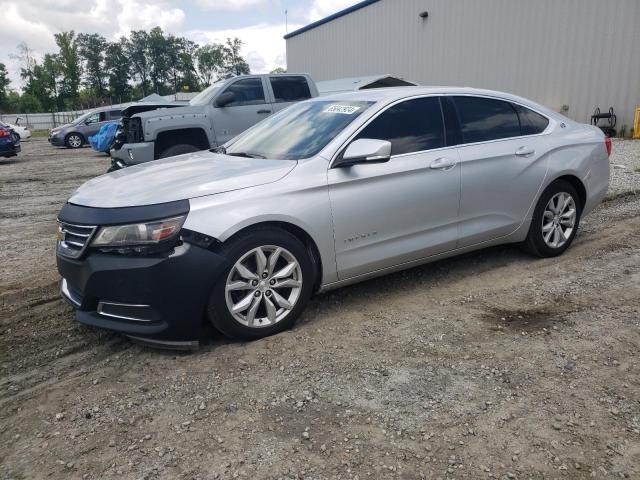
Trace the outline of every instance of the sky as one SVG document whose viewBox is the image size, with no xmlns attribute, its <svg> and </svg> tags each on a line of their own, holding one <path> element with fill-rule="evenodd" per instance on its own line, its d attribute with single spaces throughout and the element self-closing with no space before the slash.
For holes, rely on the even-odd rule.
<svg viewBox="0 0 640 480">
<path fill-rule="evenodd" d="M 222 42 L 228 37 L 238 37 L 244 42 L 243 53 L 254 73 L 264 73 L 286 65 L 285 46 L 285 9 L 288 13 L 288 33 L 356 3 L 360 0 L 0 0 L 0 62 L 6 65 L 12 81 L 11 88 L 19 90 L 22 84 L 18 74 L 20 66 L 10 56 L 16 52 L 16 46 L 23 41 L 34 51 L 37 57 L 57 50 L 52 34 L 73 29 L 77 33 L 99 33 L 111 40 L 128 34 L 130 30 L 149 29 L 160 25 L 166 32 L 184 36 L 198 43 Z"/>
</svg>

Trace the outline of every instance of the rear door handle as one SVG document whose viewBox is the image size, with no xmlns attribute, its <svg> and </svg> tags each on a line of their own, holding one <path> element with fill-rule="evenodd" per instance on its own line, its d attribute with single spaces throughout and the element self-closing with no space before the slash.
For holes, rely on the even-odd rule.
<svg viewBox="0 0 640 480">
<path fill-rule="evenodd" d="M 455 160 L 444 157 L 442 157 L 435 160 L 430 164 L 430 168 L 432 169 L 449 170 L 453 168 L 457 163 Z"/>
<path fill-rule="evenodd" d="M 270 114 L 271 112 L 270 110 L 266 109 L 262 109 L 257 111 L 258 114 Z"/>
<path fill-rule="evenodd" d="M 532 155 L 535 154 L 535 150 L 533 148 L 525 146 L 521 146 L 523 147 L 518 148 L 515 153 L 516 156 L 527 157 Z"/>
</svg>

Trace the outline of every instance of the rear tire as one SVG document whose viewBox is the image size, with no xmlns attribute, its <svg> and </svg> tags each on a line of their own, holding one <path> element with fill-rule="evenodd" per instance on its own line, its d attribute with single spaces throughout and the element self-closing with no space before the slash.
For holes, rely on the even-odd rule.
<svg viewBox="0 0 640 480">
<path fill-rule="evenodd" d="M 159 154 L 158 159 L 162 159 L 184 154 L 200 151 L 197 147 L 189 144 L 177 144 L 179 145 L 174 145 L 165 149 Z"/>
<path fill-rule="evenodd" d="M 576 190 L 570 183 L 563 180 L 557 180 L 547 187 L 541 196 L 535 208 L 527 238 L 523 244 L 523 248 L 533 255 L 544 258 L 559 256 L 570 246 L 577 233 L 582 209 L 580 198 Z"/>
<path fill-rule="evenodd" d="M 69 133 L 65 138 L 65 145 L 69 148 L 76 149 L 82 147 L 84 143 L 84 139 L 83 136 L 77 133 Z"/>
<path fill-rule="evenodd" d="M 241 234 L 223 246 L 221 254 L 228 259 L 228 265 L 217 281 L 212 291 L 207 309 L 208 316 L 213 326 L 226 336 L 233 339 L 251 340 L 266 337 L 291 328 L 306 306 L 312 294 L 315 277 L 315 270 L 308 251 L 300 240 L 288 232 L 277 228 L 265 227 Z"/>
</svg>

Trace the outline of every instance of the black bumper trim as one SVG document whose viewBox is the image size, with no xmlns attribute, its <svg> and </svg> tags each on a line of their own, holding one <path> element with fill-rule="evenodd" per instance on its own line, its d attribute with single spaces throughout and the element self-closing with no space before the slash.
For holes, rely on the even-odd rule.
<svg viewBox="0 0 640 480">
<path fill-rule="evenodd" d="M 171 202 L 140 206 L 109 208 L 88 207 L 70 203 L 66 203 L 58 215 L 58 219 L 63 222 L 82 225 L 99 225 L 101 226 L 143 222 L 156 220 L 180 216 L 188 213 L 190 208 L 188 200 L 180 200 Z"/>
<path fill-rule="evenodd" d="M 214 283 L 227 266 L 227 259 L 214 252 L 184 242 L 169 253 L 146 256 L 130 256 L 92 252 L 80 260 L 57 256 L 58 270 L 81 305 L 72 305 L 76 310 L 76 320 L 81 323 L 159 342 L 194 342 L 199 340 L 208 302 Z M 99 313 L 98 306 L 101 301 L 124 304 L 145 306 L 145 318 L 151 320 L 143 322 L 130 319 L 110 317 Z"/>
</svg>

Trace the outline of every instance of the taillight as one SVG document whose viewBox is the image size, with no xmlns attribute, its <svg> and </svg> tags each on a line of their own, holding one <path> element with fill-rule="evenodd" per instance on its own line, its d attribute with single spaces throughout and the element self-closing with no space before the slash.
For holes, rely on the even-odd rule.
<svg viewBox="0 0 640 480">
<path fill-rule="evenodd" d="M 612 150 L 612 142 L 610 137 L 609 136 L 605 136 L 605 144 L 608 156 L 610 157 Z"/>
<path fill-rule="evenodd" d="M 0 129 L 0 137 L 6 137 L 10 136 L 10 132 L 6 130 L 2 129 Z"/>
</svg>

